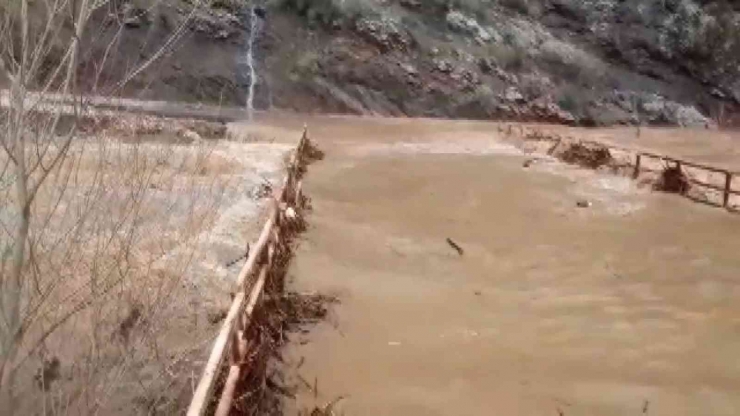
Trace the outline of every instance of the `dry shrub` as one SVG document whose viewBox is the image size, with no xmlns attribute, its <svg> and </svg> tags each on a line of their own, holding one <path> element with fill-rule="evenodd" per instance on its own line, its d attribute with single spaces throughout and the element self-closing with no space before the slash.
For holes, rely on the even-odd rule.
<svg viewBox="0 0 740 416">
<path fill-rule="evenodd" d="M 224 186 L 198 173 L 206 166 L 211 150 L 207 144 L 175 146 L 138 139 L 143 136 L 157 136 L 166 131 L 169 123 L 144 116 L 121 118 L 90 111 L 83 90 L 115 94 L 178 44 L 197 9 L 183 4 L 183 18 L 171 34 L 151 42 L 147 59 L 120 65 L 117 45 L 125 44 L 123 1 L 24 0 L 0 2 L 0 82 L 10 87 L 0 97 L 0 245 L 0 414 L 176 414 L 181 408 L 177 402 L 190 395 L 191 358 L 201 350 L 211 331 L 202 338 L 194 330 L 204 287 L 192 288 L 184 277 L 199 246 L 201 234 L 213 224 Z"/>
<path fill-rule="evenodd" d="M 674 193 L 684 195 L 691 189 L 691 182 L 686 174 L 679 165 L 665 166 L 657 182 L 654 185 L 654 189 L 665 192 Z"/>
<path fill-rule="evenodd" d="M 66 152 L 64 160 L 57 164 L 38 188 L 30 213 L 27 265 L 22 271 L 28 284 L 19 313 L 24 326 L 23 342 L 5 364 L 13 367 L 14 405 L 19 414 L 84 414 L 110 411 L 125 402 L 134 403 L 130 411 L 176 411 L 182 404 L 177 396 L 188 385 L 185 361 L 198 354 L 210 333 L 195 334 L 182 320 L 190 308 L 185 276 L 204 231 L 214 223 L 229 178 L 200 176 L 203 170 L 222 163 L 214 158 L 211 145 L 175 146 L 158 143 L 127 143 L 110 135 L 91 117 L 88 125 L 98 124 L 92 131 L 75 137 Z M 0 216 L 9 228 L 14 226 L 16 198 L 12 187 L 2 187 Z M 0 234 L 4 252 L 14 238 L 4 229 Z M 4 170 L 0 175 L 0 183 L 13 182 L 12 170 Z M 0 155 L 0 165 L 8 165 L 4 155 Z M 111 124 L 110 131 L 121 131 Z M 140 388 L 129 388 L 135 382 Z"/>
<path fill-rule="evenodd" d="M 562 160 L 568 163 L 577 165 L 588 168 L 594 169 L 611 164 L 613 160 L 612 156 L 608 148 L 604 146 L 593 144 L 587 144 L 580 142 L 568 144 L 566 149 L 559 156 Z"/>
<path fill-rule="evenodd" d="M 182 123 L 182 127 L 193 131 L 205 139 L 220 139 L 225 138 L 228 129 L 224 123 L 213 122 L 198 120 L 192 120 L 190 121 L 186 121 Z"/>
<path fill-rule="evenodd" d="M 526 16 L 538 17 L 542 12 L 542 6 L 539 1 L 533 0 L 502 0 L 501 3 L 504 7 L 507 7 L 520 13 Z"/>
</svg>

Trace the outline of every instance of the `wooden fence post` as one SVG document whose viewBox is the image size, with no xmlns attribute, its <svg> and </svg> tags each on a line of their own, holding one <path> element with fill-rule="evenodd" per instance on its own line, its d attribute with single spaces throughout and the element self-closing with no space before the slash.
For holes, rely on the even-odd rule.
<svg viewBox="0 0 740 416">
<path fill-rule="evenodd" d="M 635 166 L 633 176 L 635 179 L 639 177 L 639 174 L 641 166 L 641 154 L 637 152 Z"/>
<path fill-rule="evenodd" d="M 239 330 L 235 327 L 231 330 L 230 353 L 230 365 L 238 365 L 241 359 L 239 352 Z"/>
<path fill-rule="evenodd" d="M 302 180 L 297 182 L 295 189 L 295 194 L 294 198 L 295 200 L 294 205 L 299 209 L 305 208 L 302 205 Z"/>
<path fill-rule="evenodd" d="M 732 173 L 726 171 L 725 176 L 726 174 L 725 188 L 723 198 L 723 207 L 726 208 L 729 206 L 729 201 L 731 193 L 732 187 L 732 181 L 733 177 Z"/>
</svg>

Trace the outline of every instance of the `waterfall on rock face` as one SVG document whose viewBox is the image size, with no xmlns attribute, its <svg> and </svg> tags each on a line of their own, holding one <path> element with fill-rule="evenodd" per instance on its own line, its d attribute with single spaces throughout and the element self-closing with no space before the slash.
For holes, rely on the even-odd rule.
<svg viewBox="0 0 740 416">
<path fill-rule="evenodd" d="M 248 93 L 246 103 L 249 121 L 253 119 L 254 107 L 254 97 L 256 84 L 258 83 L 258 79 L 255 67 L 255 61 L 254 52 L 255 42 L 260 33 L 264 13 L 263 9 L 253 5 L 250 10 L 250 29 L 247 44 L 246 64 L 249 72 L 249 80 Z"/>
</svg>

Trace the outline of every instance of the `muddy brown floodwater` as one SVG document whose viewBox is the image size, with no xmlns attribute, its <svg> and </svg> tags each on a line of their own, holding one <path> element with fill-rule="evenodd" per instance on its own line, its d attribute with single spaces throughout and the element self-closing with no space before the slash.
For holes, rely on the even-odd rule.
<svg viewBox="0 0 740 416">
<path fill-rule="evenodd" d="M 672 195 L 653 193 L 627 179 L 546 161 L 524 169 L 524 154 L 497 139 L 494 124 L 466 122 L 330 119 L 309 120 L 312 136 L 328 154 L 324 161 L 313 165 L 305 186 L 315 208 L 291 271 L 296 289 L 336 294 L 340 300 L 330 322 L 323 323 L 295 343 L 286 356 L 295 366 L 291 376 L 307 381 L 288 414 L 342 397 L 338 407 L 346 415 L 736 415 L 740 414 L 740 217 Z M 465 251 L 461 257 L 445 240 L 449 237 Z M 591 201 L 591 207 L 578 207 L 578 200 Z"/>
</svg>

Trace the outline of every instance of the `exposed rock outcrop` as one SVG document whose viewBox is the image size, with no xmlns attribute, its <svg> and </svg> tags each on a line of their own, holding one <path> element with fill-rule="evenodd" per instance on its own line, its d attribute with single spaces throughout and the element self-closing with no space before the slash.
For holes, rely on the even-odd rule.
<svg viewBox="0 0 740 416">
<path fill-rule="evenodd" d="M 725 2 L 706 0 L 511 0 L 468 2 L 401 0 L 282 0 L 263 8 L 264 28 L 257 42 L 256 58 L 258 78 L 256 104 L 259 109 L 274 106 L 298 110 L 390 115 L 492 118 L 539 120 L 581 125 L 648 124 L 711 127 L 719 120 L 730 124 L 740 112 L 740 12 Z M 223 1 L 190 14 L 186 0 L 167 0 L 154 8 L 140 7 L 145 0 L 131 0 L 115 13 L 96 16 L 94 24 L 106 28 L 114 19 L 124 23 L 124 38 L 116 44 L 115 56 L 104 75 L 113 78 L 150 56 L 190 16 L 188 30 L 155 69 L 132 79 L 122 93 L 147 98 L 242 104 L 249 81 L 243 66 L 250 12 L 242 3 Z M 102 33 L 101 40 L 113 39 L 114 31 Z M 101 56 L 102 50 L 86 56 Z"/>
</svg>

